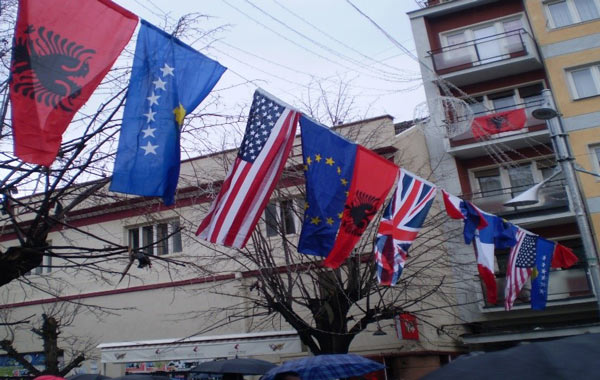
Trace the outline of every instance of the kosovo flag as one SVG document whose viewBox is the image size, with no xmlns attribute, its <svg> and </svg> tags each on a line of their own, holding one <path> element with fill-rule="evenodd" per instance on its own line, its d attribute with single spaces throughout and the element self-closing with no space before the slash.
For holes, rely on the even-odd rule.
<svg viewBox="0 0 600 380">
<path fill-rule="evenodd" d="M 210 92 L 226 69 L 217 62 L 207 57 L 165 32 L 142 20 L 137 43 L 129 88 L 123 118 L 123 122 L 110 191 L 147 196 L 161 196 L 166 205 L 173 205 L 180 169 L 180 132 L 185 115 L 193 111 Z"/>
<path fill-rule="evenodd" d="M 343 214 L 344 206 L 349 190 L 354 168 L 357 146 L 324 126 L 317 124 L 303 115 L 300 119 L 304 167 L 306 182 L 306 199 L 304 221 L 298 245 L 298 252 L 319 256 L 327 256 L 333 247 Z"/>
</svg>

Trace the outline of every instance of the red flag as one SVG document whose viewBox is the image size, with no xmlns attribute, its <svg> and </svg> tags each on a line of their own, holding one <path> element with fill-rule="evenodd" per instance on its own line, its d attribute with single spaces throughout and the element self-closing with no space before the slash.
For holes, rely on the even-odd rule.
<svg viewBox="0 0 600 380">
<path fill-rule="evenodd" d="M 419 340 L 419 334 L 417 320 L 416 316 L 412 314 L 408 313 L 402 313 L 395 317 L 395 323 L 397 335 L 399 339 L 410 340 Z"/>
<path fill-rule="evenodd" d="M 551 268 L 568 268 L 577 263 L 578 257 L 573 253 L 571 249 L 562 245 L 557 242 L 554 252 L 551 264 Z"/>
<path fill-rule="evenodd" d="M 283 170 L 294 140 L 299 113 L 286 105 L 280 103 L 261 90 L 256 90 L 251 108 L 244 138 L 235 161 L 207 215 L 195 234 L 210 242 L 238 248 L 244 247 L 267 203 Z"/>
<path fill-rule="evenodd" d="M 498 133 L 522 129 L 525 125 L 526 121 L 526 117 L 525 110 L 522 108 L 492 114 L 475 118 L 473 121 L 471 129 L 474 137 L 479 138 Z"/>
<path fill-rule="evenodd" d="M 10 93 L 15 155 L 27 162 L 48 166 L 54 161 L 60 147 L 63 133 L 80 107 L 87 101 L 130 39 L 137 24 L 137 16 L 108 0 L 20 0 L 19 5 L 11 66 Z"/>
<path fill-rule="evenodd" d="M 380 208 L 395 182 L 399 167 L 366 148 L 359 145 L 357 149 L 355 164 L 351 185 L 342 216 L 342 222 L 334 246 L 324 262 L 325 267 L 336 268 L 347 258 L 374 216 Z"/>
</svg>

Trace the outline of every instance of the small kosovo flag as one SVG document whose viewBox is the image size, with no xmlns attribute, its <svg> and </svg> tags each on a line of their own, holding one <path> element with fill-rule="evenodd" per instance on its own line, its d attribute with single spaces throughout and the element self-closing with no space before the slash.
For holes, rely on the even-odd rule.
<svg viewBox="0 0 600 380">
<path fill-rule="evenodd" d="M 123 123 L 110 191 L 147 196 L 161 196 L 166 205 L 173 205 L 179 175 L 180 163 L 180 131 L 185 115 L 193 111 L 210 92 L 226 69 L 217 62 L 207 57 L 165 32 L 142 20 L 137 42 L 131 78 L 124 112 Z"/>
</svg>

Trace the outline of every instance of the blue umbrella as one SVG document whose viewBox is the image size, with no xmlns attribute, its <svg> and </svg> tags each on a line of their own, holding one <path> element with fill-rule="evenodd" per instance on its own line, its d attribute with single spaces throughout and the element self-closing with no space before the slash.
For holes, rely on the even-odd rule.
<svg viewBox="0 0 600 380">
<path fill-rule="evenodd" d="M 277 373 L 283 372 L 294 371 L 298 373 L 302 379 L 319 380 L 323 380 L 343 378 L 362 375 L 368 373 L 384 369 L 385 365 L 355 354 L 331 354 L 327 355 L 320 355 L 287 361 L 283 364 L 268 371 L 260 380 L 272 380 Z"/>
</svg>

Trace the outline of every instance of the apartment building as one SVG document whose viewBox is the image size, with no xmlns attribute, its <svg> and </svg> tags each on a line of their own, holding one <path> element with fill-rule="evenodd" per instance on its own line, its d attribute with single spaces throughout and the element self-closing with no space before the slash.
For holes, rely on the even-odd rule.
<svg viewBox="0 0 600 380">
<path fill-rule="evenodd" d="M 571 9 L 584 2 L 561 1 L 479 0 L 432 0 L 419 2 L 420 8 L 409 13 L 431 116 L 430 122 L 425 131 L 432 167 L 442 167 L 436 181 L 450 192 L 469 200 L 485 211 L 502 217 L 528 230 L 572 248 L 580 260 L 576 267 L 551 271 L 546 311 L 530 311 L 528 287 L 523 288 L 512 311 L 505 311 L 503 306 L 507 251 L 495 250 L 495 271 L 498 293 L 498 304 L 488 304 L 484 299 L 482 286 L 473 263 L 470 272 L 457 274 L 463 278 L 466 288 L 459 291 L 463 301 L 462 315 L 468 332 L 462 336 L 463 343 L 472 349 L 489 350 L 510 346 L 522 341 L 563 336 L 597 330 L 597 307 L 572 203 L 568 196 L 563 175 L 558 175 L 540 189 L 540 203 L 527 206 L 505 206 L 506 202 L 533 185 L 555 174 L 556 162 L 551 139 L 546 123 L 533 117 L 532 111 L 542 106 L 541 90 L 549 88 L 560 106 L 571 134 L 576 130 L 580 135 L 572 143 L 581 165 L 593 171 L 593 159 L 599 134 L 592 131 L 595 99 L 579 100 L 573 97 L 574 81 L 586 75 L 596 75 L 598 56 L 574 52 L 568 58 L 558 54 L 552 59 L 549 52 L 565 51 L 564 45 L 583 46 L 575 41 L 575 34 L 565 29 L 563 17 L 559 21 L 564 34 L 562 38 L 548 19 L 560 2 Z M 474 248 L 457 242 L 450 245 L 458 260 L 467 260 L 474 255 Z M 590 198 L 597 197 L 597 180 L 582 178 Z M 587 199 L 592 213 L 594 201 Z M 535 7 L 537 16 L 529 14 Z"/>
<path fill-rule="evenodd" d="M 152 267 L 137 268 L 137 260 L 131 267 L 127 276 L 119 282 L 120 277 L 127 264 L 127 259 L 90 263 L 78 269 L 63 269 L 63 260 L 46 258 L 44 266 L 25 277 L 25 283 L 14 281 L 3 289 L 0 312 L 14 321 L 66 307 L 73 322 L 61 329 L 63 335 L 89 339 L 94 345 L 88 360 L 77 372 L 100 373 L 111 376 L 160 370 L 183 372 L 200 361 L 236 356 L 260 358 L 277 363 L 291 358 L 310 354 L 294 330 L 280 318 L 266 325 L 255 319 L 234 317 L 234 311 L 242 307 L 243 299 L 228 296 L 232 294 L 250 297 L 257 282 L 257 271 L 240 265 L 240 257 L 224 247 L 214 246 L 196 238 L 194 233 L 209 204 L 208 191 L 226 176 L 225 164 L 236 152 L 232 150 L 202 157 L 182 163 L 176 206 L 167 208 L 152 199 L 104 193 L 69 213 L 68 220 L 71 228 L 60 228 L 49 234 L 50 246 L 76 246 L 102 247 L 103 242 L 121 242 L 125 246 L 144 251 L 153 261 Z M 381 321 L 357 336 L 350 351 L 384 362 L 388 367 L 387 374 L 379 373 L 377 378 L 417 378 L 444 362 L 457 351 L 457 346 L 443 326 L 457 326 L 457 321 L 446 310 L 436 311 L 435 302 L 429 299 L 426 316 L 418 325 L 420 340 L 399 340 L 393 320 Z M 419 175 L 427 177 L 432 173 L 421 125 L 395 124 L 389 115 L 335 127 L 337 131 L 348 138 L 361 143 Z M 272 233 L 277 221 L 285 225 L 286 236 L 292 241 L 297 238 L 301 227 L 302 202 L 297 198 L 280 198 L 276 191 L 258 228 L 263 229 L 266 243 L 279 248 L 278 233 Z M 20 352 L 39 353 L 42 344 L 26 329 L 18 331 L 14 341 Z M 0 237 L 2 249 L 19 244 L 6 219 Z M 289 163 L 292 168 L 299 162 L 301 141 L 297 138 Z M 423 248 L 427 255 L 440 256 L 434 249 Z M 25 222 L 30 215 L 20 215 Z M 2 337 L 9 333 L 3 327 Z"/>
<path fill-rule="evenodd" d="M 530 23 L 546 68 L 549 83 L 555 94 L 554 99 L 564 129 L 568 134 L 573 156 L 577 165 L 589 173 L 579 172 L 579 183 L 593 227 L 596 247 L 600 248 L 598 241 L 600 234 L 600 50 L 598 27 L 600 27 L 600 2 L 593 0 L 564 0 L 543 2 L 535 1 L 524 1 Z"/>
</svg>

